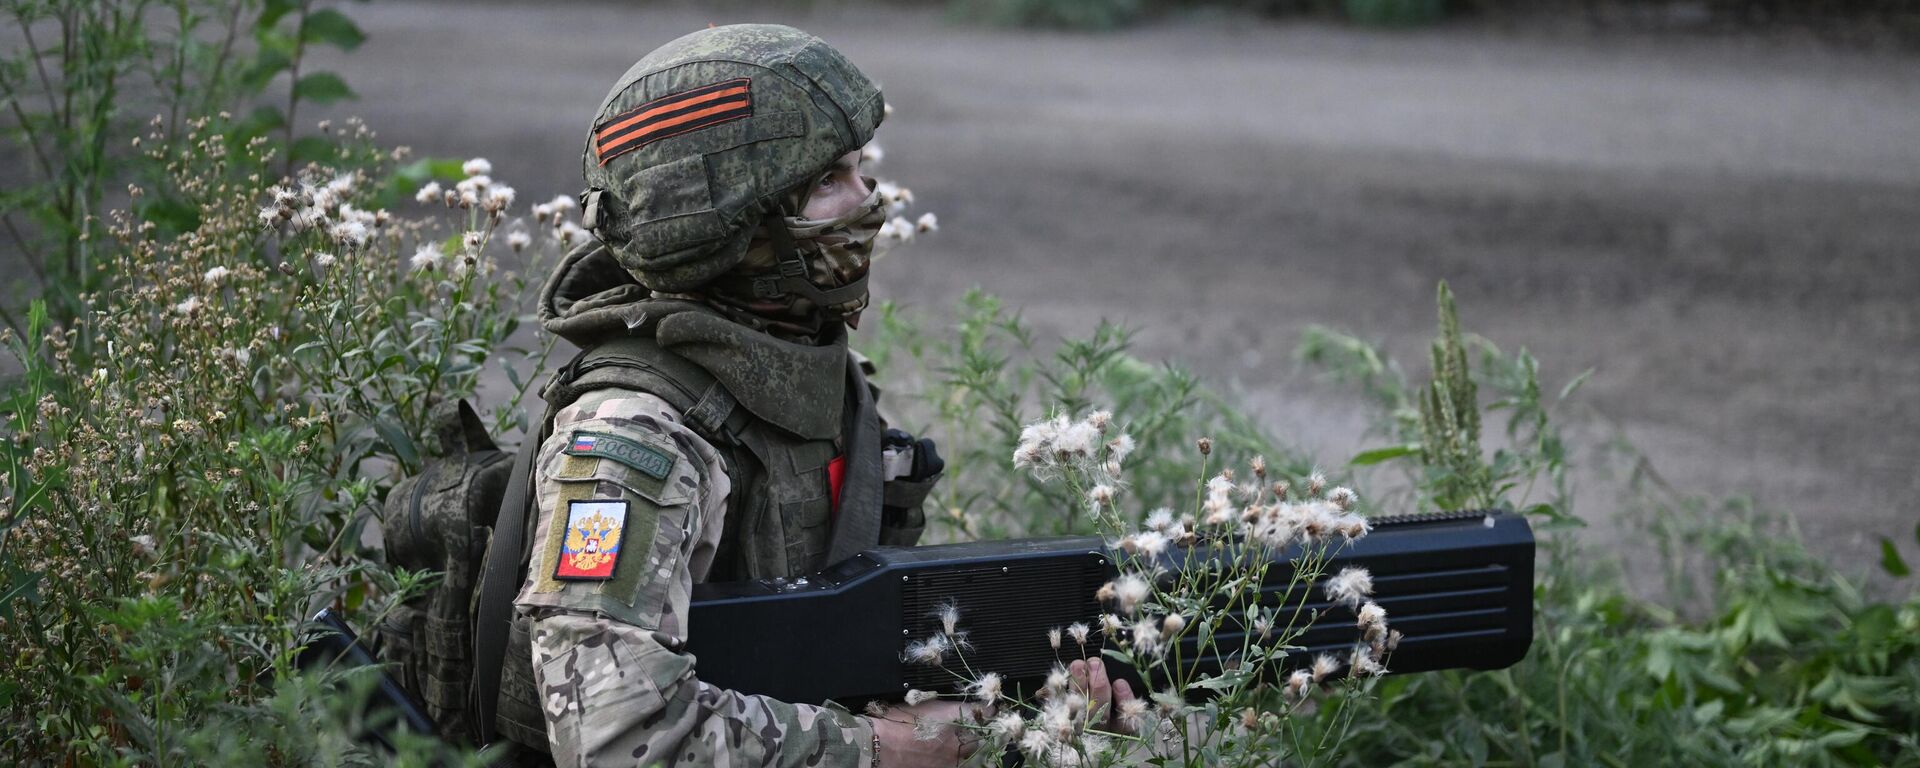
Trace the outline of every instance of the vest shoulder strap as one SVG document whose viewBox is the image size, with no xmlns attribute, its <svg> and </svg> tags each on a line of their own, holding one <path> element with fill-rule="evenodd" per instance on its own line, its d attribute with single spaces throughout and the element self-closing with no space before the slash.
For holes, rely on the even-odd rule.
<svg viewBox="0 0 1920 768">
<path fill-rule="evenodd" d="M 549 423 L 558 410 L 590 391 L 607 388 L 620 388 L 648 393 L 664 400 L 684 417 L 704 439 L 734 442 L 739 420 L 734 418 L 739 403 L 714 376 L 693 363 L 661 347 L 654 339 L 645 337 L 619 337 L 588 348 L 559 372 L 547 394 Z"/>
</svg>

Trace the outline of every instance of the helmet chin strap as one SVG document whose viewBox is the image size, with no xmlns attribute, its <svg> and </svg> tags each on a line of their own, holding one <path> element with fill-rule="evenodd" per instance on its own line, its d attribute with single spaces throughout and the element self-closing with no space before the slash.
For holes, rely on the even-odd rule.
<svg viewBox="0 0 1920 768">
<path fill-rule="evenodd" d="M 778 260 L 779 275 L 758 277 L 753 280 L 752 289 L 756 298 L 772 299 L 790 295 L 797 295 L 807 299 L 820 309 L 855 301 L 866 295 L 868 274 L 864 274 L 845 285 L 829 289 L 822 289 L 809 278 L 809 267 L 793 246 L 792 236 L 784 222 L 788 212 L 781 206 L 769 212 L 763 221 L 768 233 L 770 243 Z"/>
</svg>

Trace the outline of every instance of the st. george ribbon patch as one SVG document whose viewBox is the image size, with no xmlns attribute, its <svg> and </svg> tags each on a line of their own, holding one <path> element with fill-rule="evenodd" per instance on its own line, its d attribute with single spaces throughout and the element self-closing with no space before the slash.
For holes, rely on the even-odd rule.
<svg viewBox="0 0 1920 768">
<path fill-rule="evenodd" d="M 674 457 L 662 451 L 637 441 L 614 434 L 576 431 L 563 452 L 568 455 L 604 458 L 621 463 L 655 479 L 664 480 L 673 469 Z"/>
<path fill-rule="evenodd" d="M 593 145 L 599 164 L 603 166 L 615 157 L 655 141 L 752 116 L 751 78 L 737 78 L 676 93 L 647 102 L 607 119 L 595 126 Z"/>
<path fill-rule="evenodd" d="M 562 580 L 606 580 L 612 578 L 621 553 L 622 535 L 629 504 L 622 500 L 578 500 L 569 502 L 566 534 L 553 577 Z"/>
</svg>

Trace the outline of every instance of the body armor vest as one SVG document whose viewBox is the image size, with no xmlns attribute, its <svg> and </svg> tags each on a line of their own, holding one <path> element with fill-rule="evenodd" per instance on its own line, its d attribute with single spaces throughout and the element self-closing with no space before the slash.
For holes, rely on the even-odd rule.
<svg viewBox="0 0 1920 768">
<path fill-rule="evenodd" d="M 733 322 L 697 302 L 639 298 L 618 288 L 577 304 L 585 313 L 548 325 L 585 348 L 544 390 L 547 430 L 560 409 L 590 390 L 619 388 L 658 396 L 681 413 L 685 423 L 719 452 L 732 483 L 722 538 L 712 569 L 702 581 L 731 581 L 807 574 L 877 544 L 912 545 L 923 522 L 904 526 L 882 522 L 881 425 L 868 381 L 846 346 L 844 330 L 828 344 L 812 346 L 783 341 Z M 510 632 L 495 721 L 501 735 L 523 745 L 545 747 L 545 724 L 531 667 L 530 622 L 516 618 Z M 839 455 L 847 458 L 836 515 L 828 474 L 828 465 Z"/>
</svg>

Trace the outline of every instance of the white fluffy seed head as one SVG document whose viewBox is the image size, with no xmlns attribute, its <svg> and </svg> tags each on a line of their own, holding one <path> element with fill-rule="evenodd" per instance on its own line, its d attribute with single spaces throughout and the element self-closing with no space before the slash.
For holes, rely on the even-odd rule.
<svg viewBox="0 0 1920 768">
<path fill-rule="evenodd" d="M 493 169 L 491 163 L 485 158 L 476 157 L 466 161 L 462 166 L 462 171 L 464 175 L 469 177 L 490 175 Z"/>
<path fill-rule="evenodd" d="M 916 689 L 910 689 L 905 696 L 905 700 L 908 705 L 917 705 L 939 698 L 935 692 Z"/>
<path fill-rule="evenodd" d="M 1369 571 L 1363 568 L 1350 566 L 1344 568 L 1336 575 L 1327 579 L 1324 590 L 1329 600 L 1352 607 L 1357 607 L 1362 599 L 1373 594 L 1373 584 Z"/>
</svg>

